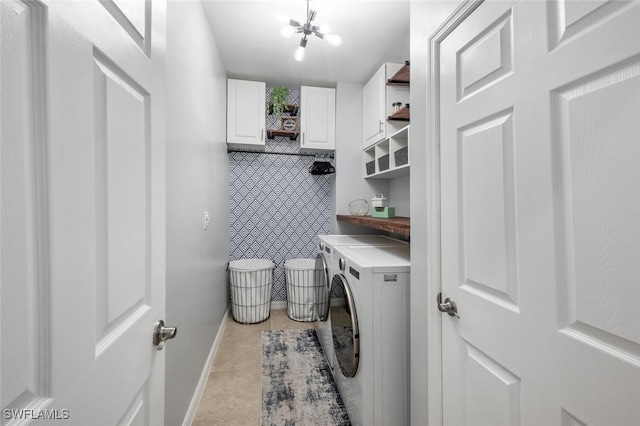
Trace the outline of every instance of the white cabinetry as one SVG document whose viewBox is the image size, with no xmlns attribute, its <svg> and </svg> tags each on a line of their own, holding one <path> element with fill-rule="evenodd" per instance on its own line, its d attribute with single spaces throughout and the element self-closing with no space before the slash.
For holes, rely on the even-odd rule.
<svg viewBox="0 0 640 426">
<path fill-rule="evenodd" d="M 266 85 L 264 82 L 260 82 L 228 79 L 227 92 L 227 141 L 228 145 L 234 148 L 243 148 L 264 149 L 265 143 L 265 108 Z"/>
<path fill-rule="evenodd" d="M 408 175 L 410 170 L 409 159 L 409 140 L 410 126 L 405 123 L 404 127 L 388 137 L 376 143 L 372 146 L 364 150 L 365 174 L 365 178 L 391 178 Z"/>
<path fill-rule="evenodd" d="M 391 86 L 387 85 L 387 80 L 391 78 L 404 64 L 384 63 L 363 88 L 363 148 L 365 149 L 382 140 L 399 130 L 407 124 L 406 122 L 390 121 L 386 119 L 394 113 L 393 103 L 399 102 L 403 104 L 409 103 L 409 86 Z"/>
<path fill-rule="evenodd" d="M 335 149 L 335 89 L 331 88 L 325 88 L 302 86 L 300 104 L 301 104 L 300 117 L 300 151 L 329 151 Z"/>
</svg>

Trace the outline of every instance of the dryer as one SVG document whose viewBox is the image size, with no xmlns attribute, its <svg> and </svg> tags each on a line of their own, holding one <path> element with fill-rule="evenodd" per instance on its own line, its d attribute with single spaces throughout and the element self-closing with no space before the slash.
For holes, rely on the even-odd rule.
<svg viewBox="0 0 640 426">
<path fill-rule="evenodd" d="M 409 247 L 359 246 L 339 246 L 334 249 L 332 264 L 333 271 L 332 286 L 341 289 L 344 296 L 341 304 L 332 306 L 330 318 L 334 350 L 335 380 L 353 425 L 375 425 L 400 426 L 408 424 L 409 364 L 409 306 L 410 252 Z"/>
<path fill-rule="evenodd" d="M 342 294 L 331 295 L 331 280 L 334 274 L 332 264 L 334 249 L 339 246 L 393 246 L 410 247 L 408 242 L 395 239 L 386 236 L 376 235 L 317 235 L 318 239 L 316 261 L 315 269 L 322 272 L 315 274 L 315 279 L 321 280 L 321 283 L 314 283 L 314 288 L 324 288 L 326 292 L 322 295 L 318 295 L 318 299 L 325 303 L 317 305 L 319 310 L 315 314 L 316 320 L 314 325 L 323 349 L 330 367 L 334 371 L 334 358 L 330 321 L 330 313 L 329 309 L 332 297 L 336 300 L 345 296 Z"/>
</svg>

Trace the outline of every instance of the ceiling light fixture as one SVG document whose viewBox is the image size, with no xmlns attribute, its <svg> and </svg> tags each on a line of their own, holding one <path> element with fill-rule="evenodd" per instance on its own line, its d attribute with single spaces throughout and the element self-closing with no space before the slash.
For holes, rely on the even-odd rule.
<svg viewBox="0 0 640 426">
<path fill-rule="evenodd" d="M 312 21 L 316 18 L 317 11 L 313 10 L 310 10 L 309 1 L 311 0 L 307 0 L 307 20 L 304 24 L 292 19 L 289 21 L 289 25 L 282 28 L 281 33 L 284 37 L 288 38 L 296 34 L 302 33 L 303 36 L 297 49 L 295 52 L 294 57 L 297 61 L 302 61 L 304 58 L 306 45 L 308 40 L 307 36 L 313 34 L 334 46 L 339 46 L 343 42 L 340 36 L 333 34 L 327 34 L 329 30 L 326 26 L 321 28 L 320 26 L 312 25 Z"/>
</svg>

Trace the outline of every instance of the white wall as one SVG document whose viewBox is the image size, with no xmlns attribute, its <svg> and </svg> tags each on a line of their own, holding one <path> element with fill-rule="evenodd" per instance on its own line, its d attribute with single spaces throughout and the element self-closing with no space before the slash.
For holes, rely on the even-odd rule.
<svg viewBox="0 0 640 426">
<path fill-rule="evenodd" d="M 427 39 L 455 9 L 460 2 L 459 0 L 432 2 L 413 0 L 410 5 L 411 49 L 411 145 L 410 154 L 411 174 L 410 205 L 411 217 L 411 256 L 412 260 L 410 300 L 411 322 L 411 425 L 441 424 L 437 418 L 438 407 L 430 409 L 428 402 L 431 398 L 428 391 L 428 382 L 434 392 L 440 392 L 440 377 L 429 377 L 427 354 L 429 349 L 426 325 L 429 320 L 427 306 L 435 306 L 436 301 L 427 297 L 429 287 L 435 286 L 439 287 L 439 283 L 427 282 L 427 230 L 426 226 L 427 198 L 427 150 L 426 141 L 430 123 L 426 121 L 428 100 L 427 85 Z"/>
<path fill-rule="evenodd" d="M 167 93 L 167 324 L 178 327 L 177 337 L 166 345 L 166 360 L 165 425 L 179 425 L 183 422 L 227 307 L 226 265 L 229 257 L 229 207 L 228 182 L 229 164 L 226 149 L 226 74 L 200 1 L 180 1 L 170 0 L 168 4 L 167 56 L 166 69 Z M 203 214 L 206 210 L 211 214 L 211 222 L 208 231 L 203 231 Z"/>
<path fill-rule="evenodd" d="M 410 217 L 410 176 L 402 176 L 389 180 L 389 185 L 388 194 L 384 195 L 388 198 L 388 205 L 395 208 L 395 212 L 396 216 L 401 216 Z"/>
<path fill-rule="evenodd" d="M 336 214 L 349 215 L 348 205 L 350 201 L 361 198 L 367 200 L 370 205 L 373 194 L 389 194 L 389 181 L 380 179 L 364 180 L 364 167 L 362 145 L 362 113 L 362 85 L 349 83 L 338 82 L 336 90 L 336 153 L 335 164 L 336 168 L 335 191 L 335 202 Z M 331 232 L 341 234 L 364 234 L 381 232 L 367 228 L 336 221 L 335 214 L 332 218 Z"/>
</svg>

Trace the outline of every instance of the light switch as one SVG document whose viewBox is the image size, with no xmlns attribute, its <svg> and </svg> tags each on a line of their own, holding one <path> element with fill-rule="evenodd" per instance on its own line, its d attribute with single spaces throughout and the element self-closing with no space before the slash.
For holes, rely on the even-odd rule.
<svg viewBox="0 0 640 426">
<path fill-rule="evenodd" d="M 206 231 L 208 228 L 210 221 L 210 216 L 208 212 L 204 212 L 204 230 Z"/>
</svg>

